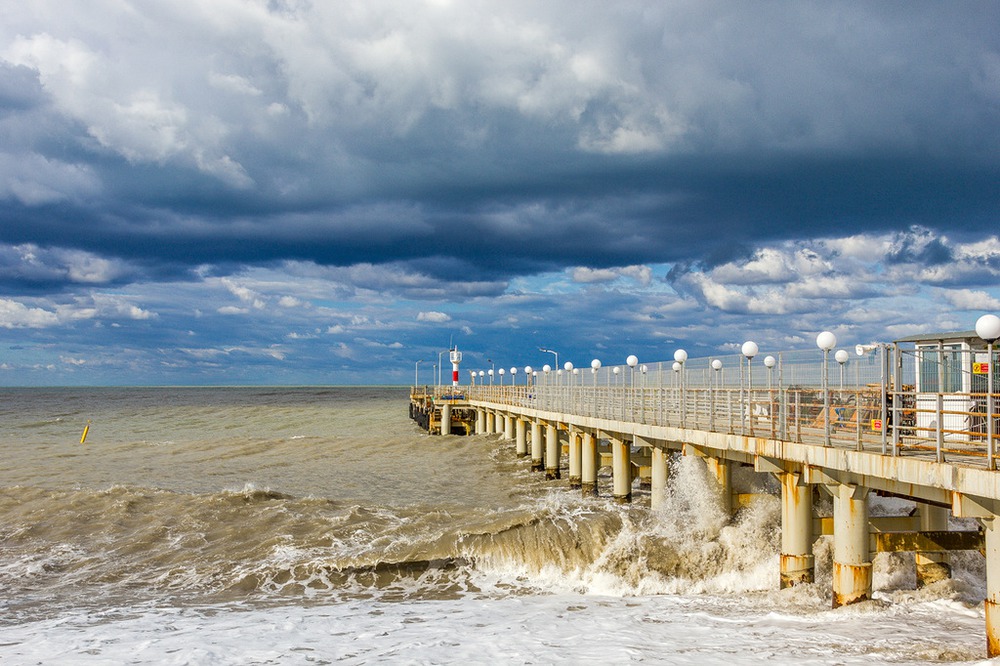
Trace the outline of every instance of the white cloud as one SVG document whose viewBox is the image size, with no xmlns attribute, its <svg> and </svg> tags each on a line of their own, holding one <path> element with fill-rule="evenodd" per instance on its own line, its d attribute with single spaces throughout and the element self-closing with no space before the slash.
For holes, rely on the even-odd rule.
<svg viewBox="0 0 1000 666">
<path fill-rule="evenodd" d="M 956 289 L 954 290 L 943 290 L 942 294 L 947 301 L 954 307 L 960 310 L 969 311 L 973 311 L 1000 310 L 1000 298 L 992 296 L 985 291 L 965 289 Z"/>
<path fill-rule="evenodd" d="M 59 317 L 54 313 L 40 308 L 29 307 L 18 301 L 0 298 L 0 327 L 9 329 L 22 328 L 44 328 L 56 325 L 60 323 Z"/>
<path fill-rule="evenodd" d="M 443 323 L 451 321 L 451 317 L 445 313 L 434 311 L 429 311 L 425 312 L 419 312 L 417 316 L 417 321 L 436 323 Z"/>
</svg>

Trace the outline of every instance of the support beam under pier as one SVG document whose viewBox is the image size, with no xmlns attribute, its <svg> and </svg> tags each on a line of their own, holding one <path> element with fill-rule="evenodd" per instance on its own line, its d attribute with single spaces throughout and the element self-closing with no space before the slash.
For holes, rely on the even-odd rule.
<svg viewBox="0 0 1000 666">
<path fill-rule="evenodd" d="M 651 455 L 651 490 L 650 503 L 652 509 L 656 509 L 663 505 L 666 498 L 667 483 L 668 477 L 668 460 L 669 454 L 668 450 L 660 447 L 653 447 Z"/>
<path fill-rule="evenodd" d="M 521 458 L 526 456 L 528 452 L 527 448 L 526 427 L 526 421 L 522 418 L 518 417 L 515 421 L 516 439 L 516 451 L 517 457 Z"/>
<path fill-rule="evenodd" d="M 600 467 L 600 454 L 598 445 L 599 440 L 593 433 L 588 431 L 583 433 L 582 437 L 581 468 L 581 487 L 584 495 L 598 495 L 598 471 Z"/>
<path fill-rule="evenodd" d="M 801 482 L 801 476 L 796 473 L 782 473 L 778 475 L 781 483 L 782 521 L 780 568 L 780 588 L 784 589 L 802 583 L 810 583 L 814 581 L 815 568 L 813 552 L 812 486 Z"/>
<path fill-rule="evenodd" d="M 544 448 L 541 431 L 543 430 L 540 421 L 532 421 L 531 428 L 531 471 L 544 471 L 544 465 L 543 460 L 544 452 Z"/>
<path fill-rule="evenodd" d="M 581 433 L 574 428 L 570 428 L 568 435 L 569 441 L 568 451 L 569 461 L 569 484 L 571 489 L 579 489 L 582 485 L 581 477 L 582 457 L 582 450 Z"/>
<path fill-rule="evenodd" d="M 869 551 L 868 516 L 868 489 L 858 486 L 841 484 L 831 488 L 834 498 L 834 544 L 833 567 L 833 608 L 871 599 L 872 585 L 872 565 Z"/>
<path fill-rule="evenodd" d="M 560 462 L 561 454 L 557 427 L 553 424 L 546 425 L 546 439 L 545 468 L 546 478 L 551 480 L 560 478 Z"/>
<path fill-rule="evenodd" d="M 631 447 L 629 443 L 617 438 L 611 438 L 613 481 L 613 499 L 620 503 L 630 503 L 632 499 L 632 491 Z"/>
</svg>

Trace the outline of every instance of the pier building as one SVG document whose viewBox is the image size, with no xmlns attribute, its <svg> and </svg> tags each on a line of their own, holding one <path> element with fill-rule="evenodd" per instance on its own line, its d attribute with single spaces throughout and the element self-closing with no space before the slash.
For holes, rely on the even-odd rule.
<svg viewBox="0 0 1000 666">
<path fill-rule="evenodd" d="M 832 606 L 856 603 L 871 598 L 873 555 L 884 551 L 914 551 L 918 586 L 950 576 L 949 552 L 976 549 L 986 557 L 987 591 L 985 602 L 987 653 L 1000 657 L 1000 481 L 996 446 L 1000 436 L 1000 379 L 994 371 L 1000 319 L 987 314 L 973 331 L 919 336 L 837 350 L 835 335 L 825 331 L 816 338 L 818 349 L 762 354 L 756 342 L 743 343 L 741 353 L 694 359 L 677 349 L 673 361 L 645 363 L 630 355 L 622 365 L 608 365 L 595 358 L 587 368 L 524 368 L 520 381 L 506 385 L 473 383 L 467 386 L 413 387 L 410 414 L 432 432 L 495 435 L 513 441 L 518 456 L 530 459 L 531 468 L 556 481 L 566 470 L 570 487 L 597 494 L 601 467 L 611 468 L 610 493 L 616 501 L 631 502 L 636 484 L 646 489 L 653 509 L 663 504 L 671 456 L 695 456 L 704 461 L 726 511 L 736 511 L 748 496 L 733 484 L 737 467 L 776 478 L 781 498 L 780 586 L 786 587 L 814 580 L 813 541 L 825 533 L 833 536 Z M 907 516 L 870 517 L 869 500 L 874 493 L 914 501 L 915 510 Z M 818 497 L 831 499 L 832 516 L 817 512 Z"/>
</svg>

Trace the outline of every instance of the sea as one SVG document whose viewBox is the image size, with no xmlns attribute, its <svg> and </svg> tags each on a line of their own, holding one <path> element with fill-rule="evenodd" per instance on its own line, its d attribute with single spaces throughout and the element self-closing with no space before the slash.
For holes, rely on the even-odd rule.
<svg viewBox="0 0 1000 666">
<path fill-rule="evenodd" d="M 986 662 L 984 627 L 985 565 L 979 552 L 953 554 L 954 577 L 917 591 L 911 554 L 879 554 L 875 559 L 873 601 L 832 610 L 830 537 L 816 540 L 816 583 L 779 591 L 780 504 L 772 481 L 744 471 L 735 479 L 760 495 L 732 518 L 724 514 L 697 457 L 672 459 L 667 501 L 654 512 L 638 484 L 630 506 L 610 500 L 610 469 L 601 470 L 601 496 L 587 497 L 563 480 L 547 481 L 500 436 L 429 436 L 408 419 L 408 389 L 379 387 L 232 388 L 0 388 L 0 663 L 7 664 L 669 664 L 938 664 Z M 873 498 L 871 514 L 906 513 L 904 501 Z"/>
</svg>

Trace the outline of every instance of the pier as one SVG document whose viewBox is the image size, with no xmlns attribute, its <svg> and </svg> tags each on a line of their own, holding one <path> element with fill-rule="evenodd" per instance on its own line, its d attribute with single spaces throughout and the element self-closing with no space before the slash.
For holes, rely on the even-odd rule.
<svg viewBox="0 0 1000 666">
<path fill-rule="evenodd" d="M 588 367 L 524 368 L 520 382 L 500 383 L 484 383 L 483 373 L 470 372 L 468 385 L 411 390 L 411 414 L 430 412 L 440 434 L 454 433 L 456 421 L 469 434 L 498 435 L 513 442 L 518 456 L 529 459 L 531 468 L 556 482 L 566 470 L 568 485 L 590 494 L 599 493 L 599 468 L 611 467 L 610 495 L 618 502 L 632 502 L 635 484 L 647 489 L 652 509 L 663 503 L 671 456 L 695 456 L 704 461 L 726 511 L 735 512 L 747 497 L 732 482 L 737 465 L 778 479 L 781 498 L 780 587 L 814 581 L 813 542 L 821 534 L 833 534 L 832 606 L 836 607 L 871 599 L 873 554 L 885 551 L 914 551 L 918 587 L 950 576 L 949 552 L 976 549 L 986 557 L 987 591 L 985 602 L 987 654 L 1000 657 L 1000 484 L 996 445 L 1000 437 L 999 395 L 993 344 L 1000 335 L 1000 319 L 987 315 L 973 331 L 918 336 L 834 351 L 837 339 L 827 331 L 816 337 L 818 349 L 762 354 L 756 342 L 744 342 L 740 354 L 690 359 L 684 350 L 676 350 L 673 361 L 645 363 L 630 355 L 622 365 L 606 365 L 595 358 Z M 915 501 L 916 511 L 905 517 L 869 517 L 869 499 L 873 493 Z M 833 516 L 816 515 L 816 499 L 822 495 L 832 498 Z M 964 529 L 950 529 L 949 518 L 963 519 Z"/>
</svg>

